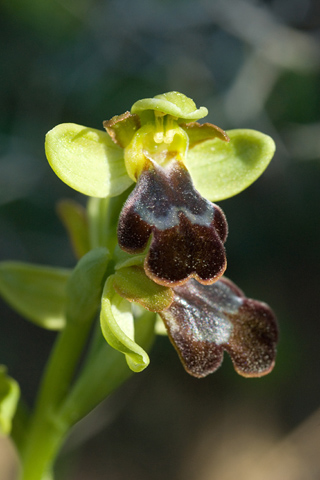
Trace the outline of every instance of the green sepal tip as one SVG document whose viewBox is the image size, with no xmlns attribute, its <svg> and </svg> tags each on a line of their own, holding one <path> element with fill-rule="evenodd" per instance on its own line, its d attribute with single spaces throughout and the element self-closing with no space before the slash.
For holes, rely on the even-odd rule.
<svg viewBox="0 0 320 480">
<path fill-rule="evenodd" d="M 128 365 L 131 370 L 135 372 L 140 372 L 148 366 L 150 361 L 148 355 L 134 340 L 134 319 L 130 302 L 119 295 L 114 289 L 113 285 L 114 281 L 114 277 L 110 276 L 105 285 L 102 296 L 101 310 L 100 319 L 101 329 L 104 337 L 110 346 L 124 354 Z"/>
</svg>

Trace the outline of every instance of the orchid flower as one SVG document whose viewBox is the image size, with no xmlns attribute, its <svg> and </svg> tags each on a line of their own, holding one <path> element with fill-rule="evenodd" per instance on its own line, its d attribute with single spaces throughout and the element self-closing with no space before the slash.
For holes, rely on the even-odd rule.
<svg viewBox="0 0 320 480">
<path fill-rule="evenodd" d="M 111 268 L 103 290 L 100 315 L 102 332 L 108 343 L 125 354 L 129 367 L 135 371 L 142 371 L 149 363 L 149 356 L 134 340 L 134 319 L 141 315 L 141 307 L 161 318 L 185 368 L 191 375 L 202 377 L 216 370 L 221 365 L 224 350 L 229 353 L 237 372 L 245 376 L 260 376 L 269 372 L 274 366 L 277 338 L 277 326 L 274 314 L 266 304 L 249 299 L 229 280 L 223 277 L 227 264 L 224 244 L 227 238 L 228 226 L 224 212 L 214 202 L 236 195 L 246 188 L 260 176 L 272 158 L 275 149 L 273 139 L 255 130 L 231 130 L 226 132 L 211 123 L 197 123 L 208 113 L 205 107 L 198 108 L 191 99 L 177 92 L 168 93 L 137 101 L 129 111 L 103 122 L 106 132 L 72 124 L 60 124 L 48 133 L 46 139 L 46 155 L 51 166 L 60 179 L 76 190 L 91 197 L 89 211 L 96 205 L 107 205 L 103 218 L 105 235 L 98 245 L 109 248 Z M 74 231 L 70 214 L 65 221 L 70 231 Z"/>
</svg>

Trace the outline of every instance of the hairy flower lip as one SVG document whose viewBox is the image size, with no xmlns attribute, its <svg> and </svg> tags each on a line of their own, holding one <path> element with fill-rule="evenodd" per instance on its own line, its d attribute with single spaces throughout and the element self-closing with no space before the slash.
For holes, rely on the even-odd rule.
<svg viewBox="0 0 320 480">
<path fill-rule="evenodd" d="M 259 359 L 252 359 L 253 354 L 244 355 L 240 350 L 237 344 L 237 339 L 242 339 L 245 335 L 241 328 L 234 328 L 234 333 L 228 344 L 224 347 L 226 352 L 230 355 L 236 372 L 246 378 L 259 378 L 266 375 L 272 371 L 275 365 L 276 349 L 276 345 L 278 341 L 278 328 L 276 318 L 273 312 L 266 303 L 244 297 L 245 298 L 243 307 L 240 313 L 249 316 L 255 313 L 251 320 L 256 322 L 253 326 L 252 330 L 260 333 L 260 340 L 269 340 L 270 348 L 269 352 L 264 352 Z M 263 322 L 268 322 L 267 327 L 263 332 Z M 252 364 L 256 364 L 256 370 L 251 370 L 250 367 Z"/>
<path fill-rule="evenodd" d="M 230 355 L 236 372 L 241 375 L 248 378 L 260 377 L 269 373 L 275 365 L 276 347 L 278 339 L 278 331 L 276 319 L 273 312 L 265 303 L 247 298 L 239 288 L 226 277 L 222 277 L 219 281 L 210 286 L 204 286 L 192 280 L 181 286 L 172 288 L 175 294 L 172 304 L 161 312 L 160 315 L 165 324 L 170 339 L 177 352 L 186 371 L 193 376 L 201 378 L 216 371 L 221 366 L 224 350 Z"/>
<path fill-rule="evenodd" d="M 173 161 L 165 169 L 154 163 L 150 169 L 143 171 L 134 190 L 128 198 L 121 212 L 118 227 L 118 240 L 120 248 L 130 253 L 140 253 L 145 249 L 151 236 L 150 248 L 145 260 L 145 270 L 148 276 L 160 285 L 169 286 L 182 284 L 190 278 L 195 278 L 200 282 L 206 284 L 212 283 L 221 277 L 226 268 L 226 259 L 224 245 L 227 235 L 227 222 L 221 209 L 217 206 L 206 200 L 195 190 L 189 173 L 180 162 Z"/>
<path fill-rule="evenodd" d="M 166 280 L 160 279 L 155 275 L 153 273 L 149 267 L 146 260 L 145 262 L 144 267 L 146 273 L 148 277 L 158 284 L 166 287 L 173 288 L 181 286 L 193 279 L 199 283 L 203 285 L 208 286 L 213 284 L 219 280 L 224 274 L 226 270 L 227 266 L 227 261 L 221 270 L 221 273 L 218 274 L 213 278 L 206 280 L 202 278 L 196 274 L 192 274 L 180 280 Z"/>
<path fill-rule="evenodd" d="M 213 273 L 205 275 L 201 275 L 195 270 L 179 279 L 173 279 L 172 277 L 164 278 L 157 270 L 157 266 L 159 262 L 159 247 L 156 241 L 157 231 L 152 234 L 151 246 L 144 262 L 145 273 L 154 281 L 159 284 L 165 286 L 173 287 L 182 285 L 192 278 L 204 285 L 210 285 L 218 280 L 224 273 L 227 267 L 227 262 L 223 242 L 219 239 L 212 239 L 211 243 L 215 243 L 215 257 L 208 261 L 206 257 L 202 263 L 203 257 L 199 259 L 197 265 L 192 267 L 203 271 L 207 266 L 215 264 L 219 265 L 218 269 Z M 197 237 L 204 237 L 205 233 L 202 235 L 195 234 L 193 240 L 189 232 L 197 227 L 190 222 L 182 212 L 179 216 L 180 220 L 179 224 L 171 231 L 185 229 L 185 241 L 181 245 L 181 252 L 184 246 L 186 250 L 185 255 L 185 263 L 189 261 L 188 257 L 192 255 L 191 250 L 196 250 L 198 244 Z M 174 269 L 171 275 L 175 275 L 175 270 L 179 267 L 179 263 L 175 261 L 179 254 L 179 249 L 175 248 L 176 252 L 175 258 L 168 259 L 168 255 L 166 255 L 168 263 L 172 263 Z M 169 237 L 168 243 L 172 245 Z M 189 250 L 185 244 L 189 244 Z M 204 226 L 203 230 L 208 228 Z"/>
</svg>

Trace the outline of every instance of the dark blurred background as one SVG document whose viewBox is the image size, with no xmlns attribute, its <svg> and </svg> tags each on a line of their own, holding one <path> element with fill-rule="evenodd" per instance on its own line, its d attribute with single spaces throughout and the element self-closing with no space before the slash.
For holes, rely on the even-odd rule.
<svg viewBox="0 0 320 480">
<path fill-rule="evenodd" d="M 86 199 L 64 185 L 51 171 L 44 154 L 44 134 L 58 123 L 72 122 L 102 129 L 102 121 L 127 110 L 136 100 L 176 89 L 209 108 L 208 120 L 224 128 L 254 128 L 271 135 L 277 143 L 277 154 L 265 174 L 245 192 L 220 204 L 227 215 L 230 231 L 227 243 L 228 274 L 249 296 L 268 302 L 277 314 L 281 335 L 276 369 L 263 379 L 245 379 L 236 375 L 227 356 L 220 371 L 202 380 L 191 378 L 184 371 L 167 338 L 159 336 L 151 353 L 151 364 L 146 371 L 132 377 L 130 381 L 77 428 L 61 455 L 58 467 L 61 480 L 163 480 L 315 480 L 320 478 L 320 350 L 319 345 L 320 269 L 320 2 L 313 0 L 4 0 L 0 7 L 0 258 L 71 267 L 75 261 L 65 234 L 55 212 L 55 204 L 61 197 L 75 198 L 84 204 Z M 55 336 L 23 320 L 1 301 L 0 335 L 1 339 L 0 362 L 9 365 L 9 373 L 19 381 L 28 403 L 32 404 L 42 370 Z"/>
</svg>

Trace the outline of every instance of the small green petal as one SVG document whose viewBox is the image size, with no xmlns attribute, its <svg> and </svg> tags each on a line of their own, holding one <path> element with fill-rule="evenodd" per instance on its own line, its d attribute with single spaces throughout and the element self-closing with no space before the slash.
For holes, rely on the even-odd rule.
<svg viewBox="0 0 320 480">
<path fill-rule="evenodd" d="M 125 354 L 126 360 L 130 369 L 135 372 L 139 372 L 145 369 L 149 363 L 149 358 L 147 354 L 134 340 L 134 320 L 130 303 L 115 292 L 113 285 L 114 279 L 112 275 L 107 281 L 102 296 L 102 300 L 100 320 L 102 332 L 109 345 Z"/>
<path fill-rule="evenodd" d="M 70 271 L 65 269 L 39 266 L 17 262 L 2 262 L 0 265 L 0 294 L 10 305 L 14 309 L 29 320 L 37 325 L 50 330 L 61 330 L 65 325 L 66 289 L 67 281 L 70 275 Z"/>
<path fill-rule="evenodd" d="M 88 220 L 86 210 L 83 206 L 72 200 L 63 200 L 58 203 L 57 208 L 58 214 L 68 233 L 71 244 L 72 244 L 73 250 L 77 258 L 80 258 L 88 252 L 90 248 L 90 244 Z"/>
<path fill-rule="evenodd" d="M 132 266 L 119 269 L 114 276 L 114 287 L 118 294 L 130 301 L 138 303 L 145 308 L 153 312 L 159 312 L 170 306 L 173 300 L 173 291 L 169 288 L 158 284 L 153 281 L 146 275 L 143 267 L 137 266 Z"/>
<path fill-rule="evenodd" d="M 13 379 L 6 374 L 6 367 L 2 365 L 0 367 L 0 434 L 9 435 L 11 430 L 12 424 L 12 420 L 15 414 L 18 402 L 20 395 L 20 389 L 18 383 Z"/>
<path fill-rule="evenodd" d="M 204 117 L 208 114 L 208 110 L 205 107 L 197 108 L 193 100 L 178 92 L 173 91 L 158 95 L 153 98 L 142 99 L 134 103 L 131 109 L 132 114 L 136 113 L 139 114 L 147 110 L 154 110 L 164 114 L 168 114 L 181 120 L 179 121 L 188 120 L 197 120 Z"/>
<path fill-rule="evenodd" d="M 215 125 L 208 123 L 200 124 L 196 122 L 193 122 L 185 124 L 180 124 L 180 128 L 181 128 L 187 133 L 189 141 L 189 149 L 194 148 L 197 144 L 216 138 L 227 142 L 230 140 L 228 136 L 225 131 Z"/>
<path fill-rule="evenodd" d="M 197 145 L 193 149 L 189 151 L 185 163 L 190 173 L 196 188 L 201 195 L 213 202 L 222 200 L 233 196 L 239 193 L 251 185 L 264 171 L 273 157 L 275 150 L 275 144 L 271 137 L 255 130 L 239 129 L 226 131 L 230 138 L 230 142 L 225 142 L 218 139 L 210 140 Z"/>
<path fill-rule="evenodd" d="M 115 144 L 119 145 L 121 148 L 125 148 L 131 141 L 134 134 L 140 127 L 140 121 L 138 115 L 131 115 L 130 112 L 125 112 L 124 114 L 115 116 L 109 120 L 103 122 L 103 125 L 106 130 Z"/>
<path fill-rule="evenodd" d="M 126 171 L 123 155 L 123 149 L 116 145 L 107 133 L 102 131 L 74 124 L 66 123 L 57 126 L 47 133 L 45 147 L 46 155 L 50 165 L 58 177 L 68 185 L 78 191 L 89 196 L 98 197 L 116 196 L 120 194 L 129 187 L 132 182 L 129 178 Z"/>
</svg>

